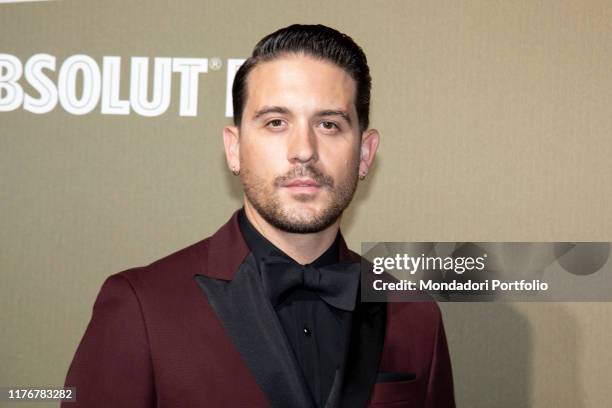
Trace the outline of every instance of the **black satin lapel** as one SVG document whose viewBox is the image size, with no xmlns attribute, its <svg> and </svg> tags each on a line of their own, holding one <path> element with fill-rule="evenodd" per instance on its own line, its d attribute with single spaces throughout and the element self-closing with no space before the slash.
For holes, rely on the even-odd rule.
<svg viewBox="0 0 612 408">
<path fill-rule="evenodd" d="M 353 313 L 349 351 L 347 357 L 342 390 L 338 407 L 344 408 L 365 407 L 375 384 L 384 344 L 384 336 L 386 325 L 387 303 L 358 303 Z"/>
<path fill-rule="evenodd" d="M 256 381 L 268 399 L 272 407 L 300 407 L 309 408 L 314 405 L 301 372 L 279 320 L 265 295 L 256 269 L 253 255 L 249 254 L 231 282 L 196 274 L 195 278 L 228 334 L 252 373 Z"/>
</svg>

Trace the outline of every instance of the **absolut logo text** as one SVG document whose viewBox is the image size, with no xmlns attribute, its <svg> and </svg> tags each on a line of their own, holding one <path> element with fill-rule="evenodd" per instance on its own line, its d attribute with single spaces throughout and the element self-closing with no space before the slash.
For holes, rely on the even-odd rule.
<svg viewBox="0 0 612 408">
<path fill-rule="evenodd" d="M 151 71 L 149 70 L 151 62 L 149 57 L 129 57 L 129 97 L 122 99 L 120 95 L 121 75 L 122 58 L 118 56 L 103 56 L 101 65 L 90 56 L 81 54 L 69 56 L 59 65 L 55 56 L 44 53 L 32 55 L 24 64 L 18 57 L 8 54 L 0 54 L 0 112 L 6 112 L 22 109 L 37 114 L 44 114 L 52 111 L 59 105 L 67 112 L 74 115 L 83 115 L 96 111 L 106 115 L 128 115 L 132 113 L 146 117 L 160 116 L 167 111 L 172 100 L 171 95 L 173 81 L 179 81 L 178 111 L 180 116 L 197 116 L 198 112 L 199 78 L 211 70 L 221 70 L 223 63 L 219 58 L 153 58 Z M 231 88 L 236 71 L 244 61 L 243 59 L 226 59 L 226 116 L 232 117 Z M 23 88 L 24 80 L 35 92 L 28 92 Z"/>
</svg>

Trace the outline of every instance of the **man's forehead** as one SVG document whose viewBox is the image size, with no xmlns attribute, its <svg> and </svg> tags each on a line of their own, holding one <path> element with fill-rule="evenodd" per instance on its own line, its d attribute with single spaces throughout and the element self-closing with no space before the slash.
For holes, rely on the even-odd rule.
<svg viewBox="0 0 612 408">
<path fill-rule="evenodd" d="M 245 109 L 251 111 L 259 110 L 266 106 L 280 106 L 289 109 L 303 107 L 310 107 L 319 110 L 324 109 L 353 111 L 354 107 L 356 88 L 356 83 L 349 73 L 342 68 L 329 61 L 315 58 L 305 55 L 293 55 L 280 56 L 273 60 L 260 63 L 252 70 L 247 79 L 247 97 Z"/>
</svg>

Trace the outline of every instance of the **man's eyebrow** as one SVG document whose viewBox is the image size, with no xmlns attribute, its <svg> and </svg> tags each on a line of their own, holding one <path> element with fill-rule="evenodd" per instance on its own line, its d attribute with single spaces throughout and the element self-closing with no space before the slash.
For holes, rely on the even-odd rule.
<svg viewBox="0 0 612 408">
<path fill-rule="evenodd" d="M 280 106 L 266 106 L 256 111 L 253 117 L 253 119 L 257 119 L 264 115 L 271 113 L 284 114 L 286 115 L 290 113 L 288 109 Z"/>
<path fill-rule="evenodd" d="M 316 116 L 320 117 L 323 116 L 341 116 L 350 126 L 351 122 L 351 119 L 349 115 L 346 111 L 340 110 L 325 110 L 317 112 Z"/>
</svg>

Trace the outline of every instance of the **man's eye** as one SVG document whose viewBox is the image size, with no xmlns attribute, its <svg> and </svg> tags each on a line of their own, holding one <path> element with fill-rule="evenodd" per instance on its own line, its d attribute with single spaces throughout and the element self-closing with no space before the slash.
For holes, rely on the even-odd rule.
<svg viewBox="0 0 612 408">
<path fill-rule="evenodd" d="M 279 119 L 275 119 L 270 121 L 267 123 L 267 126 L 275 128 L 275 127 L 279 127 L 283 125 L 283 121 Z"/>
<path fill-rule="evenodd" d="M 329 121 L 323 121 L 325 122 L 321 122 L 321 125 L 324 129 L 329 130 L 334 130 L 339 129 L 339 127 L 336 123 Z"/>
</svg>

